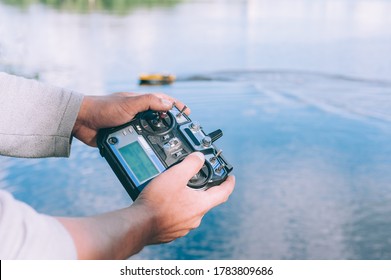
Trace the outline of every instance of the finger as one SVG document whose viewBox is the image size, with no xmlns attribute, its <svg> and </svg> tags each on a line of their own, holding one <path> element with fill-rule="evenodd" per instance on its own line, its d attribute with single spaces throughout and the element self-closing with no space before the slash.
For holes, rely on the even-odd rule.
<svg viewBox="0 0 391 280">
<path fill-rule="evenodd" d="M 142 95 L 136 96 L 130 99 L 127 100 L 129 100 L 129 104 L 128 105 L 134 110 L 138 112 L 142 112 L 151 109 L 151 110 L 160 111 L 167 111 L 173 108 L 174 101 L 167 98 L 163 98 L 157 95 L 153 94 L 144 94 Z"/>
<path fill-rule="evenodd" d="M 187 184 L 190 179 L 196 174 L 197 174 L 203 165 L 205 161 L 205 158 L 203 154 L 199 152 L 194 152 L 186 157 L 183 161 L 176 165 L 172 167 L 162 174 L 164 174 L 173 178 L 177 178 L 177 179 L 181 184 L 179 185 Z"/>
<path fill-rule="evenodd" d="M 161 93 L 156 93 L 140 94 L 124 92 L 119 92 L 114 94 L 114 95 L 122 97 L 131 97 L 133 98 L 126 99 L 127 105 L 131 108 L 130 112 L 135 114 L 139 112 L 145 111 L 149 109 L 157 111 L 166 111 L 171 110 L 174 104 L 180 111 L 186 106 L 183 102 L 165 94 Z M 191 109 L 186 107 L 185 114 L 190 115 Z"/>
<path fill-rule="evenodd" d="M 185 104 L 179 100 L 165 94 L 161 93 L 155 93 L 155 95 L 156 95 L 162 98 L 162 99 L 166 99 L 173 102 L 178 109 L 181 110 L 185 107 Z M 191 111 L 191 109 L 186 106 L 186 108 L 184 112 L 186 115 L 190 115 Z"/>
<path fill-rule="evenodd" d="M 233 192 L 235 184 L 235 177 L 231 175 L 232 176 L 228 176 L 226 180 L 221 184 L 217 186 L 210 188 L 204 192 L 206 199 L 209 203 L 209 207 L 212 208 L 227 201 L 232 192 Z"/>
<path fill-rule="evenodd" d="M 139 93 L 129 92 L 116 92 L 111 94 L 114 96 L 121 97 L 129 97 L 141 95 Z"/>
</svg>

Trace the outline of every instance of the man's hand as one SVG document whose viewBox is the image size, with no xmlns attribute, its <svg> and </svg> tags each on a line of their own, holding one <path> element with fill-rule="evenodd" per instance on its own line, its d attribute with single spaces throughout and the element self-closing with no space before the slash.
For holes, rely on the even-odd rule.
<svg viewBox="0 0 391 280">
<path fill-rule="evenodd" d="M 226 201 L 234 189 L 235 178 L 231 175 L 221 185 L 213 187 L 205 191 L 190 189 L 187 185 L 188 180 L 198 172 L 204 163 L 204 155 L 197 152 L 190 155 L 184 160 L 158 176 L 142 191 L 134 203 L 129 207 L 123 209 L 92 217 L 74 218 L 58 218 L 72 236 L 80 259 L 123 259 L 139 252 L 145 245 L 168 242 L 185 235 L 191 230 L 199 226 L 204 215 L 212 208 Z"/>
<path fill-rule="evenodd" d="M 161 93 L 151 94 L 139 94 L 122 92 L 106 96 L 86 96 L 83 101 L 75 124 L 71 134 L 81 141 L 90 146 L 96 147 L 96 138 L 98 130 L 102 128 L 117 126 L 125 123 L 133 119 L 137 113 L 148 110 L 165 111 L 172 109 L 174 102 L 179 109 L 185 107 L 183 103 L 171 97 Z M 190 110 L 186 108 L 185 113 L 190 115 Z"/>
<path fill-rule="evenodd" d="M 204 163 L 205 159 L 203 154 L 199 152 L 195 152 L 187 157 L 180 163 L 172 167 L 151 181 L 147 187 L 142 191 L 132 207 L 150 215 L 151 224 L 149 244 L 162 243 L 169 242 L 185 235 L 191 230 L 199 226 L 204 215 L 212 208 L 226 201 L 234 189 L 235 179 L 233 176 L 229 176 L 225 182 L 218 186 L 213 187 L 207 190 L 196 190 L 186 186 L 188 181 L 200 170 Z"/>
</svg>

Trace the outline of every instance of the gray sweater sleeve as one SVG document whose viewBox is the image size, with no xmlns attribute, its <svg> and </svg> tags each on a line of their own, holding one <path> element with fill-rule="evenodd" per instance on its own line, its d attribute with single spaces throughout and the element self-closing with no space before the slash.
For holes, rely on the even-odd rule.
<svg viewBox="0 0 391 280">
<path fill-rule="evenodd" d="M 83 97 L 82 95 L 68 90 L 44 84 L 35 80 L 31 80 L 15 76 L 0 72 L 0 154 L 3 155 L 19 157 L 60 157 L 69 156 L 71 140 L 71 133 L 79 111 Z"/>
<path fill-rule="evenodd" d="M 0 189 L 0 245 L 0 259 L 42 259 L 46 260 L 53 259 L 77 259 L 77 250 L 71 236 L 64 226 L 59 221 L 53 217 L 38 213 L 28 205 L 14 199 L 12 195 Z"/>
</svg>

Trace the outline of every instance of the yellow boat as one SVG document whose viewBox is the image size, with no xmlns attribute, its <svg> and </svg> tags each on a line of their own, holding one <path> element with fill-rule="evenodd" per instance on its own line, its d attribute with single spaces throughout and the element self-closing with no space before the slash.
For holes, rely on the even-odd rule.
<svg viewBox="0 0 391 280">
<path fill-rule="evenodd" d="M 141 85 L 159 85 L 170 84 L 174 82 L 176 78 L 174 75 L 168 74 L 141 74 L 139 77 L 140 86 Z"/>
</svg>

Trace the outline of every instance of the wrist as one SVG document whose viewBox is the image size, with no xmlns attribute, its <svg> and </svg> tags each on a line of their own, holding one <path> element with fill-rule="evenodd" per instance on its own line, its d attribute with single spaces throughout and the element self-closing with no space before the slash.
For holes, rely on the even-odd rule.
<svg viewBox="0 0 391 280">
<path fill-rule="evenodd" d="M 90 110 L 91 106 L 93 106 L 93 98 L 90 96 L 84 96 L 83 99 L 82 103 L 79 110 L 75 123 L 73 128 L 72 133 L 73 136 L 77 134 L 81 127 L 86 126 L 86 125 L 88 122 L 88 117 Z"/>
<path fill-rule="evenodd" d="M 145 246 L 150 244 L 153 236 L 151 217 L 148 211 L 142 207 L 138 207 L 130 206 L 130 207 L 100 215 L 91 217 L 77 218 L 57 218 L 67 230 L 73 239 L 78 255 L 78 259 L 125 259 L 132 255 L 141 251 Z"/>
<path fill-rule="evenodd" d="M 152 210 L 143 204 L 133 203 L 128 209 L 127 219 L 129 220 L 129 235 L 133 238 L 138 240 L 138 242 L 132 242 L 132 244 L 139 245 L 139 248 L 133 248 L 133 251 L 139 251 L 145 246 L 157 243 L 155 242 L 156 231 L 156 220 L 153 214 Z M 134 236 L 136 232 L 138 236 Z"/>
</svg>

